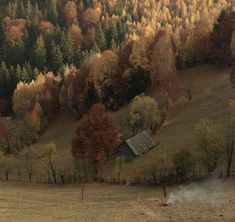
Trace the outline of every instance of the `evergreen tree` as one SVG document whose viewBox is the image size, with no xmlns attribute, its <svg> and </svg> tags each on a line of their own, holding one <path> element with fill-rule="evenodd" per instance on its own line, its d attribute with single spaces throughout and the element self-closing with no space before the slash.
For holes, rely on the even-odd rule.
<svg viewBox="0 0 235 222">
<path fill-rule="evenodd" d="M 111 48 L 112 44 L 112 40 L 114 40 L 116 43 L 118 39 L 118 35 L 116 23 L 110 25 L 109 24 L 105 24 L 105 34 L 106 38 L 107 48 Z"/>
<path fill-rule="evenodd" d="M 67 35 L 64 30 L 62 33 L 61 40 L 61 52 L 63 56 L 64 63 L 71 64 L 73 63 L 75 54 L 73 40 L 69 32 Z"/>
<path fill-rule="evenodd" d="M 26 16 L 26 10 L 23 2 L 20 3 L 20 8 L 18 13 L 18 17 L 20 18 L 24 18 L 25 20 Z"/>
<path fill-rule="evenodd" d="M 59 45 L 55 44 L 54 40 L 53 42 L 52 40 L 51 51 L 51 68 L 54 73 L 57 73 L 63 66 L 64 65 L 63 60 L 63 56 L 60 49 Z"/>
<path fill-rule="evenodd" d="M 34 55 L 33 57 L 34 63 L 33 63 L 35 67 L 40 68 L 38 69 L 43 70 L 45 68 L 46 64 L 46 51 L 43 38 L 44 37 L 40 36 L 37 39 L 37 40 L 34 46 L 33 55 Z"/>
<path fill-rule="evenodd" d="M 90 7 L 92 4 L 92 0 L 83 0 L 83 4 L 86 9 Z"/>
<path fill-rule="evenodd" d="M 28 0 L 25 12 L 25 17 L 28 24 L 30 24 L 33 16 L 33 7 L 30 1 Z"/>
<path fill-rule="evenodd" d="M 10 81 L 9 76 L 9 72 L 7 67 L 5 63 L 6 62 L 2 62 L 0 66 L 0 98 L 5 99 L 7 99 L 11 96 L 8 94 L 10 86 L 9 85 Z"/>
<path fill-rule="evenodd" d="M 16 69 L 16 73 L 18 80 L 23 82 L 25 83 L 29 83 L 31 80 L 29 76 L 29 74 L 26 69 L 25 67 L 21 67 L 20 65 L 17 65 Z"/>
<path fill-rule="evenodd" d="M 38 26 L 42 19 L 42 17 L 43 17 L 41 12 L 38 7 L 38 4 L 35 4 L 34 12 L 32 18 L 32 22 L 34 26 Z"/>
<path fill-rule="evenodd" d="M 91 51 L 93 52 L 91 53 L 99 53 L 100 51 L 99 47 L 98 47 L 97 43 L 95 43 Z"/>
<path fill-rule="evenodd" d="M 33 70 L 29 62 L 25 62 L 23 66 L 23 68 L 27 71 L 30 81 L 30 82 L 35 79 L 36 79 L 37 74 L 36 70 L 37 69 Z"/>
<path fill-rule="evenodd" d="M 23 40 L 21 40 L 17 42 L 12 42 L 4 44 L 3 47 L 4 60 L 9 67 L 11 65 L 16 66 L 18 64 L 23 64 L 25 59 L 25 44 Z"/>
<path fill-rule="evenodd" d="M 107 49 L 106 41 L 104 32 L 101 25 L 99 24 L 97 28 L 96 35 L 96 43 L 98 47 L 101 51 L 105 51 L 103 50 Z"/>
<path fill-rule="evenodd" d="M 12 19 L 16 19 L 16 8 L 14 3 L 9 2 L 6 8 L 6 12 L 7 16 L 8 16 Z"/>
<path fill-rule="evenodd" d="M 115 8 L 116 15 L 121 16 L 123 10 L 125 5 L 125 0 L 118 0 L 118 1 L 116 5 L 116 10 Z"/>
<path fill-rule="evenodd" d="M 48 5 L 48 20 L 55 25 L 58 23 L 58 17 L 57 4 L 57 0 L 49 0 Z"/>
</svg>

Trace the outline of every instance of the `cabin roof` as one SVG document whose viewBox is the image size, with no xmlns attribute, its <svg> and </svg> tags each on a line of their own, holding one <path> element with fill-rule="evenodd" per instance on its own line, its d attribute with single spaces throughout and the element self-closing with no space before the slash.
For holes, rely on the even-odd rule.
<svg viewBox="0 0 235 222">
<path fill-rule="evenodd" d="M 158 144 L 154 141 L 147 131 L 145 131 L 141 133 L 134 136 L 135 137 L 130 138 L 125 141 L 133 152 L 137 156 L 142 154 L 145 153 L 151 149 Z"/>
</svg>

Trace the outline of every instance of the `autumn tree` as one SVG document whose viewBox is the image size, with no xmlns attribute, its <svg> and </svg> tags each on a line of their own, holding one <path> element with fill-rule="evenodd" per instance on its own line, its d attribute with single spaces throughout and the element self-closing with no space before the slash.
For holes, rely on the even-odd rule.
<svg viewBox="0 0 235 222">
<path fill-rule="evenodd" d="M 0 156 L 0 165 L 1 169 L 3 172 L 5 176 L 5 180 L 8 181 L 9 179 L 10 173 L 13 171 L 15 158 L 14 157 L 13 155 L 4 155 L 1 151 Z"/>
<path fill-rule="evenodd" d="M 93 96 L 88 94 L 90 94 L 87 83 L 88 74 L 87 73 L 83 71 L 84 66 L 83 64 L 80 70 L 73 66 L 68 66 L 65 68 L 64 75 L 64 80 L 63 85 L 60 92 L 60 102 L 62 106 L 66 107 L 73 113 L 76 118 L 81 118 L 87 111 L 93 103 L 93 101 L 91 97 L 90 104 L 87 100 L 88 98 Z"/>
<path fill-rule="evenodd" d="M 157 35 L 156 35 L 151 55 L 151 72 L 152 84 L 155 84 L 158 80 L 164 88 L 168 89 L 170 86 L 172 80 L 174 80 L 176 72 L 176 62 L 174 48 L 173 41 L 171 35 L 168 31 L 163 29 L 163 30 L 158 31 Z"/>
<path fill-rule="evenodd" d="M 94 9 L 90 8 L 89 8 L 85 10 L 83 14 L 83 24 L 84 28 L 87 28 L 85 29 L 89 28 L 94 27 L 98 24 L 100 17 L 98 13 L 99 12 Z"/>
<path fill-rule="evenodd" d="M 118 64 L 118 58 L 116 54 L 109 50 L 107 50 L 100 54 L 94 55 L 96 56 L 91 59 L 93 59 L 90 70 L 89 74 L 94 84 L 94 86 L 97 91 L 97 93 L 99 97 L 103 103 L 107 104 L 108 107 L 113 108 L 115 107 L 117 103 L 117 99 L 115 95 L 116 94 L 116 90 L 115 84 L 116 86 L 116 81 L 115 81 L 118 74 L 117 72 L 118 68 L 117 66 Z"/>
<path fill-rule="evenodd" d="M 81 30 L 79 26 L 75 24 L 72 24 L 69 28 L 68 30 L 73 40 L 75 48 L 78 49 L 79 49 L 79 48 L 82 44 L 83 40 L 83 36 Z"/>
<path fill-rule="evenodd" d="M 235 87 L 235 31 L 232 32 L 231 42 L 230 49 L 231 47 L 232 57 L 232 66 L 230 74 L 230 80 L 232 84 L 233 87 Z"/>
<path fill-rule="evenodd" d="M 107 161 L 110 154 L 115 148 L 118 136 L 115 121 L 111 115 L 106 112 L 104 106 L 100 104 L 97 104 L 92 107 L 88 114 L 87 114 L 80 120 L 78 122 L 76 130 L 76 136 L 72 142 L 72 154 L 76 160 L 88 160 L 93 167 L 95 175 L 96 177 L 98 172 Z"/>
<path fill-rule="evenodd" d="M 150 130 L 155 131 L 160 127 L 162 120 L 161 112 L 160 109 L 159 104 L 152 98 L 148 96 L 136 96 L 133 101 L 131 105 L 131 107 L 129 115 L 129 122 L 131 131 L 134 135 L 144 130 Z"/>
<path fill-rule="evenodd" d="M 195 125 L 196 135 L 196 143 L 199 150 L 201 154 L 201 159 L 204 165 L 206 166 L 208 173 L 213 173 L 222 157 L 224 144 L 223 135 L 217 130 L 213 121 L 206 119 L 201 119 L 199 123 Z"/>
<path fill-rule="evenodd" d="M 25 169 L 30 183 L 32 182 L 33 176 L 36 170 L 36 161 L 41 159 L 43 156 L 41 154 L 37 152 L 37 147 L 33 146 L 29 146 L 27 147 L 19 153 L 19 157 L 24 163 L 24 167 Z"/>
<path fill-rule="evenodd" d="M 191 152 L 188 150 L 183 149 L 176 153 L 173 160 L 175 168 L 177 179 L 178 179 L 183 182 L 184 181 L 191 177 L 193 174 L 193 173 L 195 162 L 194 158 Z"/>
<path fill-rule="evenodd" d="M 53 143 L 48 143 L 50 144 L 46 144 L 44 149 L 42 153 L 42 155 L 44 166 L 47 170 L 50 176 L 50 173 L 53 177 L 54 183 L 57 183 L 57 170 L 56 166 L 58 158 L 58 155 L 55 144 Z"/>
<path fill-rule="evenodd" d="M 228 127 L 228 128 L 225 133 L 225 153 L 226 171 L 226 175 L 228 179 L 231 175 L 232 164 L 233 162 L 235 150 L 234 145 L 235 147 L 235 120 L 233 116 L 234 114 L 235 102 L 234 100 L 230 100 L 229 102 L 230 112 L 231 118 L 230 116 L 230 121 Z"/>
<path fill-rule="evenodd" d="M 72 25 L 72 24 L 77 22 L 77 7 L 75 2 L 73 1 L 68 1 L 65 6 L 64 12 L 65 14 L 65 16 L 67 23 L 68 26 Z"/>
</svg>

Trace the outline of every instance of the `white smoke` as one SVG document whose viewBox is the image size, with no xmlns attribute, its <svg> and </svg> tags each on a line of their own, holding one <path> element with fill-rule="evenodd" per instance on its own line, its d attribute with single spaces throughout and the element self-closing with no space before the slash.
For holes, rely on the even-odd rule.
<svg viewBox="0 0 235 222">
<path fill-rule="evenodd" d="M 177 203 L 187 202 L 191 202 L 195 201 L 204 202 L 211 204 L 220 204 L 222 200 L 224 200 L 225 199 L 221 197 L 221 191 L 225 190 L 224 184 L 220 181 L 215 180 L 214 182 L 210 181 L 205 183 L 199 184 L 190 184 L 185 186 L 181 186 L 176 190 L 170 193 L 167 200 L 166 204 L 169 205 Z"/>
</svg>

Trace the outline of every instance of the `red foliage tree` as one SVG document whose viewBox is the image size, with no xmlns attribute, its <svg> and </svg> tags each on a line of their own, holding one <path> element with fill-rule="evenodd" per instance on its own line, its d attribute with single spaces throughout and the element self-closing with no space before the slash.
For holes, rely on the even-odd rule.
<svg viewBox="0 0 235 222">
<path fill-rule="evenodd" d="M 5 37 L 7 42 L 16 42 L 22 39 L 25 34 L 26 25 L 26 21 L 24 19 L 20 19 L 12 20 L 8 17 L 6 17 L 3 22 L 3 26 Z"/>
<path fill-rule="evenodd" d="M 100 17 L 98 11 L 94 9 L 90 8 L 86 10 L 85 10 L 83 14 L 83 19 L 82 17 L 84 27 L 86 28 L 89 27 L 87 28 L 95 27 L 98 23 L 100 19 Z"/>
<path fill-rule="evenodd" d="M 102 167 L 106 162 L 108 158 L 110 153 L 114 150 L 117 141 L 118 135 L 116 124 L 114 118 L 109 114 L 105 110 L 104 106 L 101 104 L 95 104 L 91 109 L 88 114 L 85 115 L 78 123 L 76 131 L 76 136 L 72 142 L 72 154 L 76 160 L 89 160 L 90 163 L 94 168 L 95 175 L 97 175 L 98 170 L 102 168 Z"/>
</svg>

